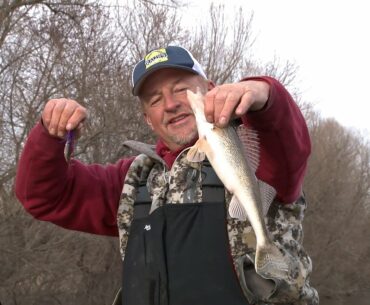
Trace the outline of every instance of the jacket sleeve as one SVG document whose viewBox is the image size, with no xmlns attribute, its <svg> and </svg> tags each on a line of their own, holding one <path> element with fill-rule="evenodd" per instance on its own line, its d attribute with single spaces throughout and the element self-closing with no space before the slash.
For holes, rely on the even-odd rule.
<svg viewBox="0 0 370 305">
<path fill-rule="evenodd" d="M 118 231 L 116 221 L 116 215 L 124 178 L 132 159 L 122 159 L 115 164 L 104 166 L 94 164 L 86 165 L 73 159 L 68 164 L 64 157 L 64 149 L 65 141 L 50 136 L 39 122 L 30 133 L 18 164 L 15 186 L 15 192 L 17 197 L 27 211 L 37 219 L 51 222 L 64 228 L 103 235 L 118 236 Z"/>
<path fill-rule="evenodd" d="M 270 92 L 268 101 L 264 108 L 259 111 L 247 113 L 242 119 L 244 124 L 258 131 L 260 146 L 260 162 L 256 174 L 258 178 L 273 186 L 277 192 L 277 200 L 283 203 L 291 203 L 297 200 L 301 194 L 303 181 L 307 166 L 307 162 L 311 151 L 311 144 L 307 126 L 304 118 L 296 103 L 286 89 L 276 80 L 270 77 L 251 77 L 242 80 L 260 80 L 270 83 Z"/>
</svg>

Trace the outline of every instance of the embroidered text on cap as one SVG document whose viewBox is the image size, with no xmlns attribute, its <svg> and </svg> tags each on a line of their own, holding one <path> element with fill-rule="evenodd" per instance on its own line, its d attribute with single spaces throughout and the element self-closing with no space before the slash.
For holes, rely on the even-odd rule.
<svg viewBox="0 0 370 305">
<path fill-rule="evenodd" d="M 163 62 L 168 61 L 168 56 L 166 50 L 167 49 L 162 48 L 160 49 L 154 50 L 145 56 L 145 65 L 146 69 L 160 62 Z"/>
</svg>

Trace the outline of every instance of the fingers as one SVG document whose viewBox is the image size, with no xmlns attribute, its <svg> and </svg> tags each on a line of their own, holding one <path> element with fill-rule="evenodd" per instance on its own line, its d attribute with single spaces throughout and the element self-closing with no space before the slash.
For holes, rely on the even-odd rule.
<svg viewBox="0 0 370 305">
<path fill-rule="evenodd" d="M 206 94 L 204 107 L 206 119 L 211 123 L 215 123 L 218 127 L 225 127 L 232 118 L 241 116 L 245 114 L 250 110 L 258 110 L 262 108 L 267 101 L 269 93 L 269 86 L 266 82 L 260 81 L 245 81 L 240 83 L 230 84 L 225 84 L 214 88 Z"/>
<path fill-rule="evenodd" d="M 208 122 L 213 123 L 214 123 L 215 102 L 216 95 L 218 90 L 219 90 L 219 87 L 215 87 L 206 93 L 205 97 L 204 106 L 204 110 L 205 116 Z"/>
<path fill-rule="evenodd" d="M 236 116 L 240 117 L 241 116 L 245 114 L 251 107 L 254 101 L 254 96 L 252 92 L 247 90 L 242 96 L 240 102 L 235 111 Z"/>
<path fill-rule="evenodd" d="M 215 113 L 215 123 L 216 121 L 218 126 L 222 127 L 226 126 L 235 112 L 235 108 L 238 106 L 240 98 L 239 94 L 237 94 L 237 92 L 232 91 L 228 91 L 229 92 L 225 93 L 225 97 L 221 95 L 219 99 L 217 98 L 216 97 L 217 105 Z"/>
<path fill-rule="evenodd" d="M 66 99 L 53 99 L 48 102 L 45 106 L 42 116 L 43 123 L 50 135 L 57 136 L 63 138 L 68 130 L 72 130 L 79 126 L 81 122 L 85 120 L 87 114 L 86 109 L 76 102 L 77 101 Z"/>
<path fill-rule="evenodd" d="M 66 100 L 63 99 L 55 103 L 54 106 L 51 116 L 51 120 L 49 126 L 49 133 L 53 135 L 58 135 L 56 136 L 62 137 L 64 136 L 65 128 L 64 120 L 65 121 L 66 120 L 67 112 L 68 112 L 72 111 L 70 109 L 66 111 L 66 109 L 71 108 L 67 106 L 68 104 Z"/>
<path fill-rule="evenodd" d="M 223 127 L 227 125 L 233 115 L 235 115 L 235 110 L 240 102 L 243 91 L 239 86 L 233 86 L 237 84 L 225 84 L 227 85 L 218 86 L 209 91 L 206 95 L 205 100 L 205 114 L 208 121 L 215 124 L 220 127 Z"/>
<path fill-rule="evenodd" d="M 45 127 L 49 130 L 49 128 L 53 111 L 55 105 L 55 101 L 57 100 L 50 100 L 45 106 L 42 115 L 42 120 Z"/>
</svg>

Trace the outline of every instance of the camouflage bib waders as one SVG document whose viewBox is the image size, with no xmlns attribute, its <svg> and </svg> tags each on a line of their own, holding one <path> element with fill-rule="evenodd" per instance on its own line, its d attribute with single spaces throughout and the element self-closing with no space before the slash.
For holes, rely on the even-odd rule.
<svg viewBox="0 0 370 305">
<path fill-rule="evenodd" d="M 255 249 L 255 236 L 248 221 L 243 222 L 230 218 L 226 213 L 231 196 L 225 191 L 211 167 L 204 164 L 187 162 L 185 151 L 180 154 L 169 171 L 163 161 L 147 145 L 130 141 L 130 146 L 142 152 L 133 162 L 126 176 L 118 212 L 118 224 L 120 235 L 120 246 L 123 263 L 122 305 L 220 305 L 233 304 L 237 305 L 258 304 L 292 304 L 311 305 L 318 304 L 318 296 L 316 290 L 309 286 L 309 276 L 311 272 L 311 261 L 302 246 L 302 223 L 305 206 L 303 198 L 292 204 L 283 206 L 277 203 L 273 203 L 266 217 L 266 223 L 275 241 L 284 254 L 291 258 L 294 272 L 286 279 L 266 280 L 255 273 L 253 264 Z"/>
</svg>

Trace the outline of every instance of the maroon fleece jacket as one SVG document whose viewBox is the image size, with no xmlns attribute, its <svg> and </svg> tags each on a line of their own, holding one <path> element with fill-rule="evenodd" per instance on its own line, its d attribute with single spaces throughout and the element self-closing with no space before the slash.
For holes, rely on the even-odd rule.
<svg viewBox="0 0 370 305">
<path fill-rule="evenodd" d="M 16 196 L 28 212 L 38 219 L 51 222 L 64 228 L 103 235 L 118 236 L 116 217 L 119 201 L 125 176 L 133 158 L 121 159 L 117 163 L 104 166 L 97 164 L 87 165 L 73 158 L 68 165 L 64 156 L 64 141 L 49 135 L 40 122 L 31 131 L 19 161 L 15 186 Z M 250 79 L 265 81 L 270 84 L 270 93 L 268 102 L 262 110 L 246 114 L 242 119 L 243 123 L 258 131 L 260 142 L 260 163 L 256 174 L 258 178 L 273 186 L 277 192 L 277 200 L 282 203 L 290 203 L 296 200 L 300 195 L 308 158 L 311 148 L 309 136 L 305 121 L 300 111 L 290 95 L 282 85 L 274 79 L 269 77 L 255 77 Z M 159 140 L 157 144 L 156 151 L 166 162 L 170 168 L 180 151 L 172 152 Z"/>
</svg>

